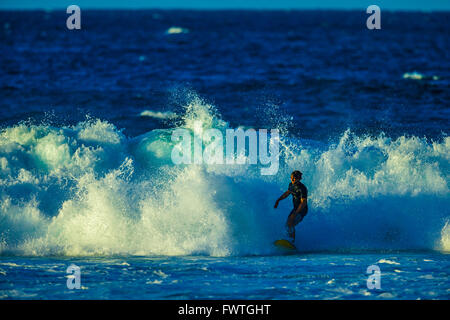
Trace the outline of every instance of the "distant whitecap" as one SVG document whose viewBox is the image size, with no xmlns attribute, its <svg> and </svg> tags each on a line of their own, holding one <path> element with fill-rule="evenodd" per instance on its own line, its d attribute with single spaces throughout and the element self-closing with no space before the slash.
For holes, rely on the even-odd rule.
<svg viewBox="0 0 450 320">
<path fill-rule="evenodd" d="M 405 79 L 422 80 L 424 77 L 425 76 L 417 72 L 413 72 L 411 73 L 404 73 L 403 76 L 404 80 Z"/>
<path fill-rule="evenodd" d="M 436 81 L 440 79 L 439 77 L 435 75 L 431 76 L 424 75 L 415 71 L 413 72 L 408 72 L 403 74 L 403 79 L 422 80 L 432 80 Z"/>
<path fill-rule="evenodd" d="M 185 28 L 178 27 L 172 26 L 174 27 L 170 27 L 166 32 L 166 34 L 174 34 L 189 33 L 189 30 Z"/>
<path fill-rule="evenodd" d="M 145 110 L 140 113 L 141 118 L 142 117 L 150 117 L 160 119 L 172 119 L 176 117 L 177 117 L 176 113 L 168 111 L 165 112 L 148 110 Z"/>
</svg>

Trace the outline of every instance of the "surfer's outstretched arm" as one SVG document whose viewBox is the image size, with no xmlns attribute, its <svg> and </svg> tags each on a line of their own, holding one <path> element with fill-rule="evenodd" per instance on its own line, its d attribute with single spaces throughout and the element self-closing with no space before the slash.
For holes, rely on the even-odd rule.
<svg viewBox="0 0 450 320">
<path fill-rule="evenodd" d="M 280 201 L 286 198 L 290 195 L 291 192 L 289 190 L 287 191 L 280 196 L 276 201 L 274 208 L 278 208 L 277 207 L 279 203 L 279 201 Z"/>
</svg>

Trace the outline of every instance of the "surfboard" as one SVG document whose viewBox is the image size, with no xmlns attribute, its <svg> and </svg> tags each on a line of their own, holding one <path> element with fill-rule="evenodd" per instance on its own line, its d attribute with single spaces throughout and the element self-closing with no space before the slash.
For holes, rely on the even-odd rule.
<svg viewBox="0 0 450 320">
<path fill-rule="evenodd" d="M 275 246 L 281 249 L 291 252 L 296 252 L 297 250 L 297 248 L 292 243 L 287 240 L 283 239 L 279 239 L 281 240 L 276 240 L 274 243 Z"/>
</svg>

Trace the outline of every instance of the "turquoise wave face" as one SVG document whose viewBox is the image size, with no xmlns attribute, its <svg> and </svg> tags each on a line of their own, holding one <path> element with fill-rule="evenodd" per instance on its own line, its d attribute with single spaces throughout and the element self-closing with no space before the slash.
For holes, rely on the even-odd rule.
<svg viewBox="0 0 450 320">
<path fill-rule="evenodd" d="M 309 190 L 309 213 L 298 227 L 297 246 L 303 250 L 432 249 L 450 251 L 449 200 L 449 171 L 450 138 L 445 136 L 437 142 L 414 136 L 403 136 L 393 139 L 383 134 L 376 136 L 358 136 L 347 129 L 334 144 L 292 138 L 280 122 L 280 166 L 277 175 L 261 176 L 260 165 L 174 165 L 170 158 L 174 144 L 170 135 L 177 127 L 194 131 L 194 123 L 201 123 L 202 127 L 223 130 L 230 127 L 211 106 L 196 97 L 186 107 L 177 126 L 171 129 L 157 129 L 130 139 L 111 123 L 97 119 L 88 119 L 71 127 L 21 124 L 3 129 L 0 134 L 0 250 L 1 254 L 38 255 L 58 254 L 63 255 L 184 255 L 197 254 L 221 256 L 274 253 L 273 241 L 284 236 L 284 222 L 291 208 L 291 201 L 283 201 L 275 211 L 274 202 L 287 188 L 291 171 L 300 169 L 303 173 L 303 181 Z"/>
</svg>

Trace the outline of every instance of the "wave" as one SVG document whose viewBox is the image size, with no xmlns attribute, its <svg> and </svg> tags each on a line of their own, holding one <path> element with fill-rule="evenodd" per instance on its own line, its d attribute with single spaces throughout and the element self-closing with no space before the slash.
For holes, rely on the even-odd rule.
<svg viewBox="0 0 450 320">
<path fill-rule="evenodd" d="M 142 117 L 149 117 L 159 119 L 172 119 L 177 117 L 177 114 L 173 112 L 167 111 L 166 112 L 147 110 L 143 110 L 139 115 Z"/>
<path fill-rule="evenodd" d="M 185 28 L 177 27 L 178 26 L 173 26 L 166 30 L 166 34 L 176 34 L 189 33 L 189 29 Z"/>
<path fill-rule="evenodd" d="M 127 137 L 111 123 L 98 119 L 89 119 L 70 127 L 22 124 L 2 129 L 0 135 L 0 254 L 31 255 L 204 255 L 221 256 L 275 253 L 272 242 L 284 236 L 284 223 L 292 205 L 290 200 L 282 201 L 278 209 L 273 208 L 274 202 L 288 187 L 290 172 L 299 169 L 309 190 L 309 213 L 297 227 L 296 246 L 305 251 L 323 250 L 420 249 L 450 251 L 449 178 L 450 138 L 444 135 L 439 142 L 413 136 L 404 136 L 394 139 L 382 134 L 378 136 L 359 136 L 347 130 L 334 142 L 325 143 L 286 136 L 281 136 L 279 172 L 274 176 L 262 176 L 257 165 L 174 165 L 171 160 L 171 133 L 177 128 L 194 129 L 199 121 L 204 128 L 227 129 L 229 124 L 220 118 L 214 107 L 195 97 L 186 107 L 180 123 L 176 128 L 154 130 L 135 138 Z"/>
<path fill-rule="evenodd" d="M 439 77 L 435 75 L 431 76 L 426 76 L 418 72 L 414 71 L 415 72 L 407 72 L 403 74 L 403 79 L 422 80 L 426 79 L 427 80 L 434 80 L 436 81 L 441 79 Z"/>
</svg>

